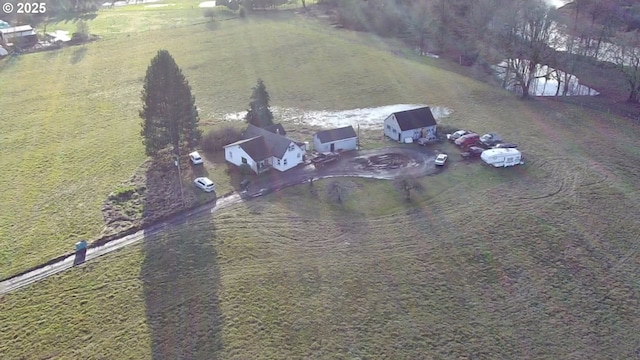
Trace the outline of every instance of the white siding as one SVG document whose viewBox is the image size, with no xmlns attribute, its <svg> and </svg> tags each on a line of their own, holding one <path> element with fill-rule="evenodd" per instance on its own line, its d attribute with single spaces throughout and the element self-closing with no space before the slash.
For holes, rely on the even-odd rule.
<svg viewBox="0 0 640 360">
<path fill-rule="evenodd" d="M 422 137 L 423 128 L 425 131 L 427 138 L 435 138 L 437 126 L 430 126 L 428 127 L 401 131 L 396 119 L 394 115 L 392 114 L 384 120 L 384 134 L 388 137 L 396 141 L 403 142 L 407 138 L 411 138 L 416 140 Z"/>
<path fill-rule="evenodd" d="M 399 139 L 398 134 L 399 136 L 400 130 L 400 129 L 394 114 L 392 114 L 384 120 L 384 134 L 388 137 L 396 141 L 400 140 Z"/>
<path fill-rule="evenodd" d="M 352 138 L 340 140 L 335 141 L 326 143 L 321 143 L 317 136 L 318 135 L 314 135 L 314 149 L 319 152 L 331 152 L 331 144 L 334 144 L 334 151 L 346 151 L 353 150 L 357 149 L 357 138 Z"/>
<path fill-rule="evenodd" d="M 235 146 L 225 147 L 225 160 L 237 166 L 241 166 L 243 163 L 242 159 L 245 158 L 248 164 L 254 172 L 257 172 L 257 166 L 255 161 L 238 145 L 233 145 Z"/>
<path fill-rule="evenodd" d="M 303 148 L 292 142 L 289 146 L 293 148 L 293 150 L 287 150 L 284 155 L 282 159 L 273 158 L 273 168 L 279 171 L 285 171 L 290 169 L 302 163 L 303 161 L 303 157 L 306 153 Z"/>
</svg>

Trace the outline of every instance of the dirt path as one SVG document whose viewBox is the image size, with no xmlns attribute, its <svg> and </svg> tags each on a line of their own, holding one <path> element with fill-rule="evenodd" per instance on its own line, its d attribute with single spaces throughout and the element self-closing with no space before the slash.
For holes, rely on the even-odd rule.
<svg viewBox="0 0 640 360">
<path fill-rule="evenodd" d="M 132 234 L 115 239 L 101 246 L 88 249 L 83 257 L 85 262 L 135 243 L 139 242 L 148 236 L 162 232 L 171 227 L 179 226 L 194 216 L 208 215 L 238 203 L 260 197 L 275 191 L 307 182 L 311 177 L 315 180 L 334 177 L 359 177 L 389 180 L 401 175 L 424 176 L 434 173 L 435 169 L 434 160 L 435 154 L 426 149 L 408 145 L 404 147 L 396 147 L 356 152 L 344 155 L 336 162 L 320 169 L 316 169 L 310 165 L 293 169 L 283 173 L 254 182 L 249 190 L 241 194 L 235 193 L 229 196 L 217 199 L 214 204 L 207 204 L 178 215 L 169 220 Z M 72 254 L 56 262 L 8 279 L 0 283 L 0 294 L 8 293 L 69 269 L 73 267 L 76 260 L 76 254 Z"/>
</svg>

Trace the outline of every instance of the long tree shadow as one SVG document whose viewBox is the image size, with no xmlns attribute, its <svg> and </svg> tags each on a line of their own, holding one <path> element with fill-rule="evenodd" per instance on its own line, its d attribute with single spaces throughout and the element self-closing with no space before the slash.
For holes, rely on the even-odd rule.
<svg viewBox="0 0 640 360">
<path fill-rule="evenodd" d="M 216 251 L 214 245 L 216 237 L 214 224 L 209 213 L 195 220 L 191 220 L 173 229 L 148 237 L 145 241 L 145 259 L 140 273 L 144 283 L 144 292 L 146 307 L 147 321 L 151 334 L 153 359 L 217 359 L 224 345 L 221 338 L 222 318 L 219 306 L 218 295 L 220 280 Z"/>
<path fill-rule="evenodd" d="M 182 195 L 181 186 L 185 187 L 184 195 L 187 202 L 193 193 L 187 189 L 189 184 L 180 184 L 177 168 L 169 153 L 150 163 L 146 171 L 144 197 L 142 208 L 143 224 L 151 225 L 146 232 L 144 245 L 145 255 L 140 276 L 143 281 L 148 326 L 151 334 L 153 359 L 215 359 L 222 347 L 221 335 L 222 319 L 218 303 L 218 291 L 220 279 L 215 246 L 216 230 L 210 213 L 188 216 L 170 214 L 180 207 Z M 181 174 L 189 171 L 188 159 L 180 162 Z M 159 221 L 171 224 L 160 229 Z"/>
<path fill-rule="evenodd" d="M 84 58 L 87 52 L 87 48 L 83 46 L 82 47 L 78 47 L 73 50 L 70 60 L 71 64 L 76 64 L 82 61 Z"/>
</svg>

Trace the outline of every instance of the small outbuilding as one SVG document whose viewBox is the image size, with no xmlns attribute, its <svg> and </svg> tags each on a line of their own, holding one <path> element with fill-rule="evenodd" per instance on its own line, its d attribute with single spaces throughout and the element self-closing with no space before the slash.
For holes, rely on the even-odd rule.
<svg viewBox="0 0 640 360">
<path fill-rule="evenodd" d="M 384 120 L 384 134 L 388 137 L 399 142 L 406 142 L 407 139 L 417 140 L 423 138 L 429 141 L 437 139 L 436 133 L 437 123 L 429 107 L 422 107 L 393 113 Z"/>
<path fill-rule="evenodd" d="M 22 47 L 26 47 L 35 45 L 38 41 L 37 35 L 34 29 L 29 25 L 23 25 L 19 26 L 3 28 L 0 28 L 0 44 L 10 45 L 15 46 Z"/>
<path fill-rule="evenodd" d="M 357 135 L 352 125 L 340 128 L 322 131 L 315 133 L 313 139 L 315 151 L 323 153 L 328 152 L 357 150 Z"/>
</svg>

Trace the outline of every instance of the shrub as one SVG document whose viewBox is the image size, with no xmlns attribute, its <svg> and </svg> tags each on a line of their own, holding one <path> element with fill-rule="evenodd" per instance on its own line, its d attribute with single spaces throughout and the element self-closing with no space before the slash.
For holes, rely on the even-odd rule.
<svg viewBox="0 0 640 360">
<path fill-rule="evenodd" d="M 236 0 L 230 0 L 232 1 L 228 1 L 227 7 L 231 10 L 233 11 L 237 11 L 240 7 L 239 2 Z"/>
<path fill-rule="evenodd" d="M 206 133 L 202 141 L 202 146 L 203 150 L 210 152 L 215 152 L 222 151 L 225 145 L 241 140 L 241 132 L 239 129 L 229 126 L 218 129 L 213 129 Z"/>
<path fill-rule="evenodd" d="M 125 187 L 121 187 L 117 189 L 111 194 L 110 193 L 109 199 L 113 201 L 122 202 L 129 200 L 133 194 L 138 190 L 135 186 L 127 186 Z"/>
<path fill-rule="evenodd" d="M 246 11 L 244 7 L 242 6 L 239 11 L 239 15 L 241 18 L 245 18 L 246 16 Z"/>
<path fill-rule="evenodd" d="M 238 167 L 240 174 L 245 175 L 250 175 L 254 174 L 253 170 L 251 168 L 248 164 L 243 164 Z"/>
<path fill-rule="evenodd" d="M 212 22 L 216 14 L 214 9 L 209 8 L 209 9 L 204 10 L 203 15 L 205 18 L 209 18 Z"/>
<path fill-rule="evenodd" d="M 76 25 L 76 31 L 72 36 L 77 38 L 83 42 L 88 40 L 90 36 L 90 32 L 88 24 L 83 20 L 80 20 Z"/>
<path fill-rule="evenodd" d="M 216 6 L 224 6 L 229 7 L 230 3 L 230 1 L 228 0 L 217 0 L 216 2 Z"/>
</svg>

